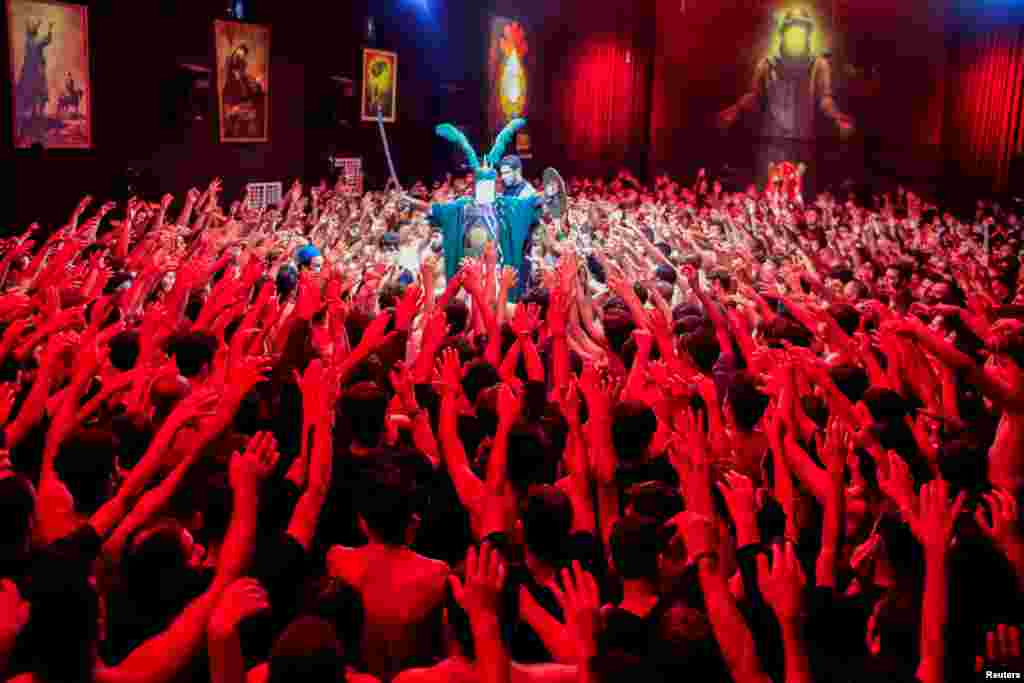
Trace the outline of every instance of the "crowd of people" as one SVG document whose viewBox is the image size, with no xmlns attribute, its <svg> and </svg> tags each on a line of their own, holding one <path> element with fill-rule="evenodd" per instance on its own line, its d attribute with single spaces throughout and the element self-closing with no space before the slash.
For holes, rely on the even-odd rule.
<svg viewBox="0 0 1024 683">
<path fill-rule="evenodd" d="M 728 192 L 702 172 L 693 185 L 662 177 L 647 187 L 624 171 L 610 182 L 570 180 L 567 213 L 542 217 L 533 230 L 528 284 L 489 247 L 446 279 L 440 240 L 421 201 L 443 202 L 472 191 L 471 177 L 413 186 L 414 204 L 395 186 L 360 196 L 296 183 L 278 207 L 222 206 L 220 181 L 188 195 L 172 216 L 173 197 L 91 208 L 86 196 L 63 227 L 29 229 L 2 242 L 0 290 L 0 675 L 18 683 L 441 681 L 535 683 L 670 680 L 761 682 L 963 681 L 1020 675 L 1024 545 L 1018 505 L 1024 479 L 1024 313 L 1018 216 L 996 205 L 979 204 L 976 216 L 953 216 L 901 189 L 864 206 L 847 197 L 802 198 L 797 186 Z M 525 293 L 512 305 L 507 294 L 519 283 Z"/>
</svg>

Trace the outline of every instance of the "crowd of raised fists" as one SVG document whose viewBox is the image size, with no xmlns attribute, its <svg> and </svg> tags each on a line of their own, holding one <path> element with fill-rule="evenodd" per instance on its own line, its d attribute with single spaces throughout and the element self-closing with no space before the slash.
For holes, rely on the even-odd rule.
<svg viewBox="0 0 1024 683">
<path fill-rule="evenodd" d="M 63 226 L 36 227 L 3 241 L 0 264 L 0 675 L 18 683 L 162 681 L 548 681 L 679 680 L 720 681 L 961 681 L 1024 672 L 1020 634 L 1024 547 L 1018 503 L 1024 481 L 1024 304 L 1019 299 L 1021 233 L 1016 214 L 982 203 L 974 216 L 952 216 L 901 190 L 866 205 L 826 195 L 806 204 L 772 188 L 732 194 L 701 174 L 693 187 L 662 177 L 648 188 L 624 171 L 611 182 L 572 180 L 565 220 L 543 219 L 533 234 L 534 278 L 519 304 L 505 304 L 518 276 L 489 249 L 448 281 L 429 216 L 409 210 L 398 187 L 358 196 L 295 184 L 279 205 L 257 210 L 240 201 L 222 209 L 219 181 L 176 202 L 92 206 L 87 196 Z M 450 178 L 411 189 L 421 200 L 446 201 L 471 189 L 469 181 Z"/>
</svg>

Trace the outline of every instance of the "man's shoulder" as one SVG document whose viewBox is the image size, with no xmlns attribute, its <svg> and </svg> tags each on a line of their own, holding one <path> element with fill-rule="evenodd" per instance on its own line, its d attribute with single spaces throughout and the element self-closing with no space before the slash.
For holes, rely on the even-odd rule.
<svg viewBox="0 0 1024 683">
<path fill-rule="evenodd" d="M 413 556 L 416 568 L 416 575 L 427 581 L 445 581 L 452 570 L 446 562 L 415 553 Z"/>
</svg>

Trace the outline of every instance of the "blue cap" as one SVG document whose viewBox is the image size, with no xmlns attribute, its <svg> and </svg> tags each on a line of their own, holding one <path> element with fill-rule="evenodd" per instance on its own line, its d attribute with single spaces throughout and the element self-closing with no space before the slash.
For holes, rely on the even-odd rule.
<svg viewBox="0 0 1024 683">
<path fill-rule="evenodd" d="M 407 270 L 403 270 L 398 279 L 399 283 L 404 286 L 410 285 L 415 281 L 415 277 L 412 273 Z"/>
<path fill-rule="evenodd" d="M 318 256 L 322 256 L 320 250 L 312 244 L 301 247 L 296 254 L 296 261 L 301 265 L 306 265 L 313 261 L 312 260 Z"/>
</svg>

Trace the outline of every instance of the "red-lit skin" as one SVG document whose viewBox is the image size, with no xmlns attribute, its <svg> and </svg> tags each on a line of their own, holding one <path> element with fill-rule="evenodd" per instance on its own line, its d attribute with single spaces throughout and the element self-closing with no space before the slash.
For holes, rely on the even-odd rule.
<svg viewBox="0 0 1024 683">
<path fill-rule="evenodd" d="M 914 216 L 929 209 L 905 191 L 886 201 L 914 203 L 910 222 L 826 199 L 803 207 L 799 167 L 781 164 L 771 192 L 736 195 L 705 173 L 694 182 L 663 177 L 650 189 L 625 172 L 610 182 L 571 179 L 567 234 L 589 222 L 606 276 L 603 283 L 578 277 L 590 267 L 571 248 L 559 248 L 559 267 L 541 274 L 548 307 L 498 305 L 511 275 L 497 272 L 493 256 L 464 264 L 460 278 L 445 284 L 437 259 L 427 259 L 393 312 L 379 311 L 376 296 L 398 276 L 384 268 L 374 237 L 401 224 L 403 246 L 430 244 L 430 227 L 405 215 L 396 192 L 335 201 L 324 185 L 305 197 L 298 182 L 275 211 L 219 210 L 220 183 L 188 194 L 175 225 L 165 219 L 173 197 L 156 207 L 107 205 L 83 222 L 88 200 L 75 209 L 69 230 L 49 238 L 34 228 L 9 243 L 0 262 L 0 358 L 17 361 L 15 380 L 0 387 L 0 419 L 7 448 L 18 447 L 46 416 L 49 422 L 31 523 L 36 545 L 54 541 L 88 524 L 104 542 L 102 554 L 115 565 L 132 536 L 160 518 L 197 462 L 228 472 L 234 500 L 228 535 L 203 545 L 204 511 L 195 509 L 180 537 L 185 565 L 214 571 L 213 585 L 118 667 L 95 666 L 96 681 L 171 680 L 206 637 L 214 682 L 241 683 L 241 621 L 273 606 L 274 593 L 254 580 L 235 581 L 250 569 L 258 498 L 278 456 L 275 443 L 260 435 L 232 459 L 221 450 L 235 434 L 235 416 L 258 384 L 272 389 L 246 408 L 274 417 L 282 384 L 294 382 L 302 395 L 303 447 L 282 474 L 300 492 L 284 533 L 310 551 L 332 492 L 333 431 L 339 389 L 370 360 L 404 363 L 388 369 L 387 443 L 412 443 L 453 486 L 478 541 L 497 531 L 521 545 L 523 496 L 507 481 L 519 420 L 532 412 L 527 388 L 538 384 L 570 434 L 556 480 L 572 507 L 572 529 L 610 540 L 619 514 L 636 514 L 632 501 L 619 501 L 618 454 L 612 444 L 617 404 L 628 399 L 653 408 L 658 430 L 644 460 L 669 452 L 687 509 L 675 519 L 675 552 L 659 558 L 659 582 L 626 580 L 621 608 L 643 616 L 657 600 L 664 582 L 695 562 L 711 629 L 736 680 L 768 680 L 751 644 L 756 638 L 736 606 L 752 598 L 737 572 L 738 550 L 761 539 L 750 515 L 771 496 L 782 506 L 788 538 L 804 533 L 815 501 L 824 511 L 814 581 L 840 590 L 836 577 L 857 570 L 849 590 L 899 586 L 900 573 L 871 531 L 885 509 L 907 520 L 925 550 L 920 678 L 938 682 L 945 658 L 947 565 L 956 509 L 938 485 L 920 494 L 900 454 L 884 449 L 865 404 L 850 401 L 831 380 L 832 365 L 863 366 L 872 386 L 918 396 L 928 414 L 909 425 L 918 450 L 934 474 L 945 438 L 934 425 L 963 422 L 957 393 L 972 386 L 999 423 L 995 439 L 987 446 L 990 492 L 975 513 L 979 527 L 1024 584 L 1024 546 L 1009 492 L 1024 484 L 1024 370 L 1015 363 L 1024 344 L 1021 324 L 997 318 L 998 305 L 1017 302 L 1017 216 L 1005 215 L 987 227 L 995 242 L 987 259 L 976 258 L 982 239 L 943 216 L 949 235 L 940 241 L 932 224 L 918 234 Z M 561 623 L 537 604 L 499 615 L 495 595 L 506 570 L 491 550 L 473 554 L 464 580 L 458 568 L 380 539 L 363 523 L 367 546 L 331 549 L 324 571 L 359 587 L 369 634 L 413 643 L 428 637 L 452 587 L 468 615 L 477 657 L 451 644 L 433 656 L 450 655 L 440 666 L 402 671 L 403 683 L 463 677 L 488 683 L 590 680 L 603 607 L 596 584 L 577 566 L 564 573 L 525 549 L 525 569 L 539 582 L 562 579 L 556 595 L 569 618 Z M 135 467 L 116 464 L 117 479 L 95 513 L 83 514 L 75 505 L 76 482 L 62 480 L 60 454 L 83 425 L 107 426 L 121 405 L 130 419 L 156 431 Z M 738 430 L 733 405 L 673 335 L 672 307 L 700 300 L 709 337 L 739 359 L 770 404 L 752 432 Z M 466 454 L 458 419 L 492 408 L 468 402 L 462 384 L 469 365 L 451 353 L 446 305 L 466 295 L 471 307 L 464 339 L 485 335 L 489 343 L 474 351 L 498 371 L 497 426 L 484 472 Z M 810 681 L 801 572 L 790 547 L 775 546 L 771 563 L 759 556 L 756 581 L 766 607 L 781 625 L 785 681 Z M 511 662 L 499 635 L 499 620 L 522 618 L 535 629 L 561 667 L 523 667 Z M 187 331 L 208 333 L 216 350 L 207 364 L 186 381 L 168 350 L 168 340 Z M 0 669 L 23 631 L 26 595 L 0 584 Z M 323 254 L 290 296 L 274 290 L 278 270 L 310 236 Z M 607 350 L 613 326 L 603 307 L 614 296 L 633 325 L 630 364 Z M 111 364 L 109 343 L 124 329 L 139 333 L 135 370 L 123 373 Z M 851 303 L 879 324 L 850 334 L 828 319 L 826 307 Z M 767 329 L 799 325 L 811 336 L 809 348 L 768 339 Z M 444 202 L 469 190 L 471 178 L 433 183 L 431 200 Z M 358 344 L 347 339 L 345 322 L 361 307 L 373 318 Z M 432 384 L 440 395 L 438 422 L 418 402 L 417 385 Z M 873 655 L 883 653 L 877 604 L 864 637 Z M 984 343 L 985 362 L 960 351 L 967 330 Z M 812 422 L 804 399 L 819 402 L 830 415 L 825 430 Z M 1015 652 L 1005 627 L 988 660 L 1005 659 Z M 905 315 L 874 299 L 873 287 L 888 300 L 909 295 L 912 305 Z M 120 271 L 134 275 L 118 293 L 103 296 L 106 281 Z M 653 287 L 654 268 L 675 268 L 675 285 Z M 731 295 L 713 283 L 709 263 L 735 280 Z M 711 408 L 707 420 L 684 409 L 694 392 Z M 850 270 L 868 292 L 830 276 L 837 267 Z M 872 458 L 879 484 L 864 480 L 858 458 Z M 726 495 L 725 511 L 710 503 L 712 486 Z M 184 314 L 197 293 L 203 297 L 194 321 Z M 670 247 L 667 260 L 641 227 Z M 365 673 L 348 670 L 349 683 L 372 682 Z M 929 253 L 924 267 L 909 259 L 917 249 Z M 420 534 L 419 518 L 408 527 L 408 544 Z M 698 267 L 678 267 L 687 255 L 699 256 Z M 248 677 L 261 683 L 269 673 L 259 666 Z M 101 224 L 109 213 L 121 223 L 112 231 Z M 635 283 L 653 294 L 641 302 Z"/>
</svg>

